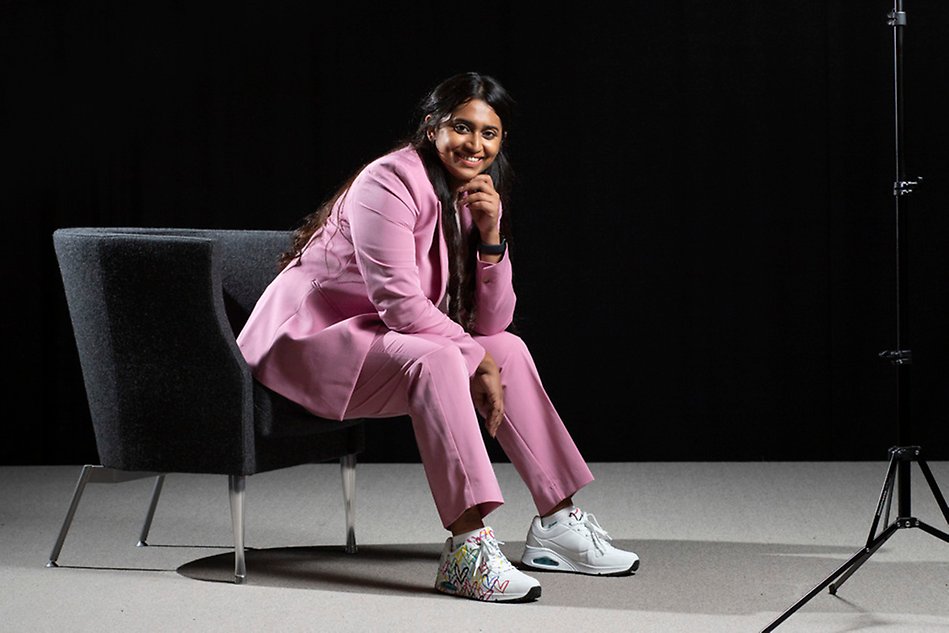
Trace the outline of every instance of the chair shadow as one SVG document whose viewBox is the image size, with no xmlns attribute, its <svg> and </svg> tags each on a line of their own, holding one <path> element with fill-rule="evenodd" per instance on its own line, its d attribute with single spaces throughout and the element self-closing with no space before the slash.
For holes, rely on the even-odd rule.
<svg viewBox="0 0 949 633">
<path fill-rule="evenodd" d="M 397 595 L 429 595 L 435 592 L 434 587 L 435 573 L 441 549 L 441 544 L 395 544 L 391 545 L 360 545 L 356 553 L 348 554 L 342 546 L 307 546 L 259 549 L 246 548 L 245 555 L 247 573 L 245 584 L 261 586 L 307 588 L 320 590 Z M 230 551 L 188 562 L 177 569 L 178 574 L 200 581 L 234 583 L 234 553 Z"/>
</svg>

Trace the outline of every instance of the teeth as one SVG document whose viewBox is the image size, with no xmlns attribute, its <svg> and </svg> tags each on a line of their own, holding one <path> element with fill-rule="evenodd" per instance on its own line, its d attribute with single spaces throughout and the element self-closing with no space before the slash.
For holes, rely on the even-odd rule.
<svg viewBox="0 0 949 633">
<path fill-rule="evenodd" d="M 463 156 L 462 158 L 465 162 L 474 163 L 478 162 L 481 160 L 479 157 L 467 156 Z"/>
</svg>

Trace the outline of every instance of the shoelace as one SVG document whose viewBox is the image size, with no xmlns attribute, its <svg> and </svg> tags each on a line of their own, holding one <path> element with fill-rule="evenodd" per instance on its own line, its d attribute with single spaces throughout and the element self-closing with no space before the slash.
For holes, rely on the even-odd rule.
<svg viewBox="0 0 949 633">
<path fill-rule="evenodd" d="M 605 554 L 610 546 L 608 542 L 612 540 L 608 533 L 599 525 L 594 515 L 585 513 L 582 520 L 576 524 L 587 529 L 590 539 L 596 548 L 601 554 Z"/>
<path fill-rule="evenodd" d="M 494 538 L 487 537 L 479 540 L 480 545 L 475 564 L 476 569 L 480 567 L 482 560 L 486 560 L 487 567 L 493 571 L 499 572 L 513 567 L 498 546 L 505 543 Z"/>
</svg>

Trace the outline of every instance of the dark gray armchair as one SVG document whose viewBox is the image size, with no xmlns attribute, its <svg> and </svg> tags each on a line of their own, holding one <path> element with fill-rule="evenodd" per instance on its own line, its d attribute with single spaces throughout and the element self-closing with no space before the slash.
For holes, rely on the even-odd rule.
<svg viewBox="0 0 949 633">
<path fill-rule="evenodd" d="M 246 574 L 244 551 L 244 478 L 259 472 L 340 459 L 346 519 L 346 551 L 356 551 L 353 504 L 356 456 L 364 447 L 364 420 L 333 421 L 316 417 L 255 381 L 234 340 L 264 288 L 276 274 L 276 257 L 288 244 L 289 232 L 142 228 L 62 228 L 53 233 L 54 248 L 60 268 L 101 463 L 83 467 L 68 511 L 47 566 L 55 567 L 85 484 L 155 477 L 153 493 L 139 541 L 144 546 L 166 473 L 207 473 L 228 475 L 235 554 L 235 582 L 243 582 Z"/>
</svg>

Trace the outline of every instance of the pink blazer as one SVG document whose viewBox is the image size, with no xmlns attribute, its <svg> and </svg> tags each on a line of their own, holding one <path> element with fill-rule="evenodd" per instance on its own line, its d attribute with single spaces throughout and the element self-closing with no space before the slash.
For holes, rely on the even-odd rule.
<svg viewBox="0 0 949 633">
<path fill-rule="evenodd" d="M 281 271 L 263 293 L 236 341 L 257 380 L 322 417 L 342 420 L 368 350 L 376 335 L 387 330 L 410 334 L 430 334 L 446 338 L 458 346 L 472 375 L 485 354 L 482 346 L 438 308 L 446 296 L 448 261 L 441 225 L 441 206 L 415 149 L 406 147 L 376 159 L 361 171 L 346 194 L 338 201 L 323 231 L 312 239 L 301 258 Z M 476 271 L 476 314 L 473 332 L 485 335 L 500 333 L 511 324 L 515 305 L 510 257 L 506 255 L 496 265 L 479 261 Z M 471 228 L 470 212 L 463 206 L 459 215 L 463 229 Z"/>
</svg>

